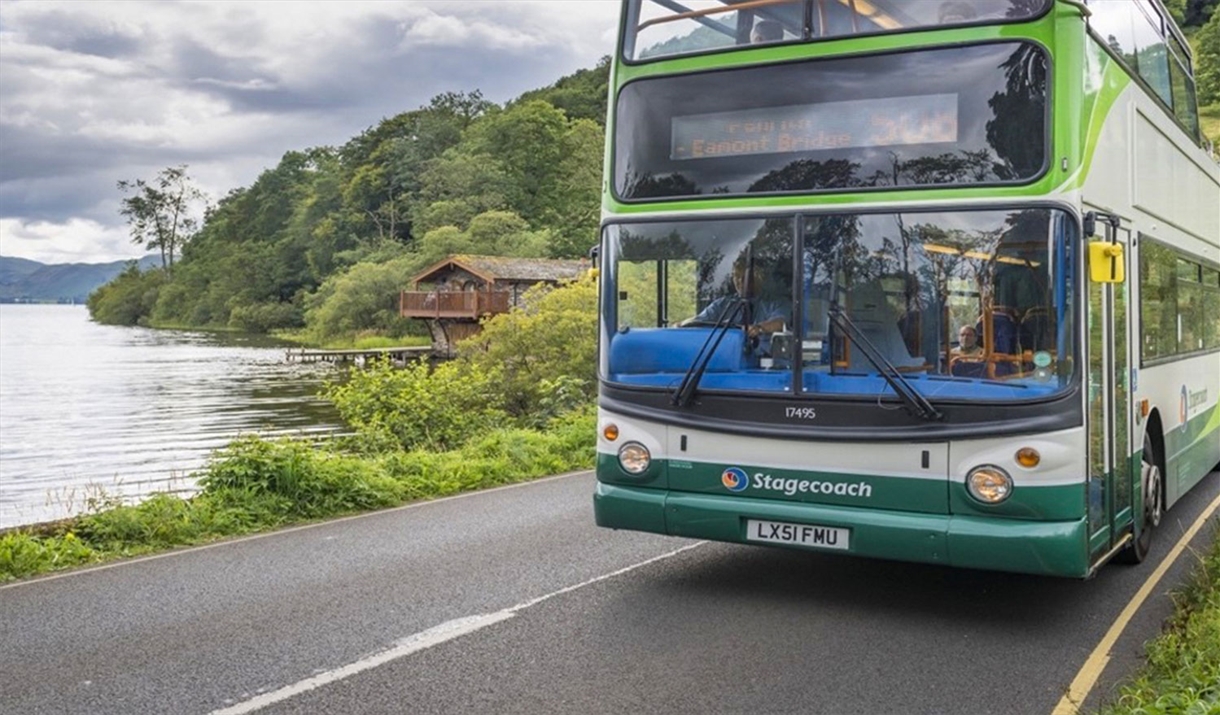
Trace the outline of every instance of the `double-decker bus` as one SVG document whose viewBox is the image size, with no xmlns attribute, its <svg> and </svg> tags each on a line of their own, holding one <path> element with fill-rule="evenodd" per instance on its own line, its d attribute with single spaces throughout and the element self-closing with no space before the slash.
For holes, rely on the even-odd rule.
<svg viewBox="0 0 1220 715">
<path fill-rule="evenodd" d="M 1158 0 L 625 0 L 612 74 L 600 261 L 599 414 L 595 519 L 602 527 L 967 567 L 1087 578 L 1112 557 L 1141 562 L 1161 515 L 1220 461 L 1220 171 L 1199 132 L 1190 51 Z"/>
</svg>

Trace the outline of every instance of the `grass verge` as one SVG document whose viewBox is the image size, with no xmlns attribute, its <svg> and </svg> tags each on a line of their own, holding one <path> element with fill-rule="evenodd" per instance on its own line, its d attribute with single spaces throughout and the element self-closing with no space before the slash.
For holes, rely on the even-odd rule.
<svg viewBox="0 0 1220 715">
<path fill-rule="evenodd" d="M 1216 528 L 1209 551 L 1201 555 L 1195 570 L 1187 584 L 1172 594 L 1176 608 L 1161 634 L 1146 646 L 1147 664 L 1130 681 L 1122 686 L 1115 702 L 1103 708 L 1098 715 L 1206 715 L 1220 712 L 1220 528 Z"/>
<path fill-rule="evenodd" d="M 0 583 L 66 568 L 208 542 L 227 537 L 264 531 L 290 525 L 400 505 L 412 501 L 501 485 L 592 467 L 594 459 L 595 414 L 589 410 L 557 418 L 543 431 L 524 429 L 496 430 L 448 452 L 403 451 L 369 455 L 346 453 L 337 446 L 320 448 L 301 441 L 242 438 L 216 454 L 198 477 L 203 491 L 188 500 L 165 494 L 156 495 L 135 506 L 108 505 L 92 513 L 41 527 L 14 530 L 0 535 Z"/>
<path fill-rule="evenodd" d="M 1199 108 L 1200 124 L 1201 130 L 1205 137 L 1209 138 L 1216 147 L 1220 150 L 1220 103 L 1216 103 L 1209 106 Z"/>
</svg>

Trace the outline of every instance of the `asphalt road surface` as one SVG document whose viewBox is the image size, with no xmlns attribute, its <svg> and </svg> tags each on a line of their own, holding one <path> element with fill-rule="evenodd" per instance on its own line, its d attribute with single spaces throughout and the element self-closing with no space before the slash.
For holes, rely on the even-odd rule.
<svg viewBox="0 0 1220 715">
<path fill-rule="evenodd" d="M 1049 714 L 1116 617 L 1185 531 L 1220 493 L 1220 473 L 1213 473 L 1166 516 L 1148 561 L 1140 567 L 1107 566 L 1091 581 L 1076 581 L 944 568 L 795 551 L 698 542 L 596 528 L 592 522 L 592 474 L 582 473 L 18 584 L 0 588 L 0 713 L 650 713 L 1030 713 Z M 1140 663 L 1143 642 L 1154 636 L 1172 607 L 1166 591 L 1185 579 L 1192 564 L 1188 554 L 1178 559 L 1121 636 L 1089 704 L 1112 692 L 1116 681 Z M 1206 527 L 1192 541 L 1195 548 L 1205 547 L 1213 531 Z"/>
</svg>

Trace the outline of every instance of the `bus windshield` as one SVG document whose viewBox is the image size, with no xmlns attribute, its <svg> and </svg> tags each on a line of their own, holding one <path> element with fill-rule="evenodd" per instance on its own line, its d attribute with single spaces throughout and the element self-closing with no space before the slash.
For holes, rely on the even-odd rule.
<svg viewBox="0 0 1220 715">
<path fill-rule="evenodd" d="M 603 351 L 602 373 L 612 383 L 671 389 L 681 382 L 704 345 L 716 344 L 699 381 L 699 389 L 809 395 L 895 395 L 882 367 L 865 353 L 879 354 L 927 399 L 1004 401 L 1038 399 L 1069 387 L 1074 369 L 1072 274 L 1074 224 L 1064 211 L 1046 208 L 1005 210 L 838 214 L 620 224 L 608 227 L 603 306 L 608 350 Z M 839 310 L 854 333 L 848 337 L 831 317 Z M 713 335 L 728 322 L 726 335 Z"/>
<path fill-rule="evenodd" d="M 927 28 L 1020 21 L 1039 16 L 1049 4 L 1049 0 L 628 0 L 623 45 L 623 56 L 629 60 L 646 60 L 681 54 L 714 51 L 776 43 L 796 42 Z"/>
<path fill-rule="evenodd" d="M 826 59 L 643 79 L 629 83 L 618 93 L 614 131 L 613 190 L 624 201 L 652 201 L 683 197 L 884 190 L 900 187 L 1026 183 L 1043 173 L 1047 158 L 1048 60 L 1045 51 L 1029 42 L 1003 42 Z"/>
</svg>

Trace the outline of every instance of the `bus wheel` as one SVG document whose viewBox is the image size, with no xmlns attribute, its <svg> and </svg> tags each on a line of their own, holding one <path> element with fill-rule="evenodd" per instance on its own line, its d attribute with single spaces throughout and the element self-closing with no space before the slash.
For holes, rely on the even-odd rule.
<svg viewBox="0 0 1220 715">
<path fill-rule="evenodd" d="M 1163 512 L 1163 492 L 1162 475 L 1158 457 L 1154 451 L 1151 442 L 1145 440 L 1141 465 L 1141 486 L 1143 497 L 1143 517 L 1138 537 L 1123 551 L 1117 556 L 1121 563 L 1136 564 L 1143 562 L 1150 550 L 1154 528 L 1159 525 Z"/>
</svg>

